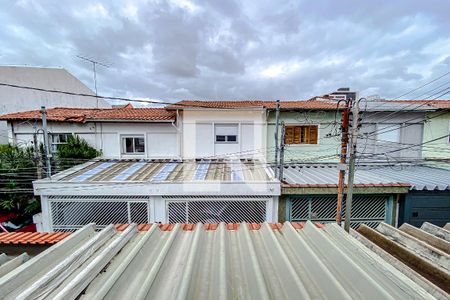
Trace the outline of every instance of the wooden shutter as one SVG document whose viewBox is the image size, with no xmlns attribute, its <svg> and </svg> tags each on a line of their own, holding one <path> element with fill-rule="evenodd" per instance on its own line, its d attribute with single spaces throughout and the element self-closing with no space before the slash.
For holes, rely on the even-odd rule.
<svg viewBox="0 0 450 300">
<path fill-rule="evenodd" d="M 310 126 L 309 131 L 309 144 L 317 144 L 318 142 L 318 126 Z"/>
<path fill-rule="evenodd" d="M 293 144 L 300 144 L 301 142 L 301 128 L 300 126 L 296 126 L 292 128 L 294 128 L 294 137 Z"/>
<path fill-rule="evenodd" d="M 285 128 L 285 132 L 284 143 L 287 144 L 293 144 L 294 142 L 294 126 L 286 126 Z"/>
</svg>

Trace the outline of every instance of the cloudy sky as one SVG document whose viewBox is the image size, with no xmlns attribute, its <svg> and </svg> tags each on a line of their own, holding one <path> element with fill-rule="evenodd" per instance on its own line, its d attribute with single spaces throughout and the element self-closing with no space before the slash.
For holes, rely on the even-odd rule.
<svg viewBox="0 0 450 300">
<path fill-rule="evenodd" d="M 282 1 L 251 0 L 241 1 L 210 0 L 136 1 L 131 0 L 103 1 L 68 1 L 23 0 L 2 2 L 0 13 L 0 65 L 60 66 L 65 68 L 93 89 L 91 65 L 79 59 L 75 55 L 87 56 L 107 64 L 109 68 L 98 67 L 98 82 L 99 94 L 105 95 L 168 100 L 191 99 L 306 99 L 314 95 L 320 95 L 344 86 L 361 91 L 363 95 L 378 94 L 391 99 L 449 71 L 450 67 L 450 2 L 442 0 L 352 1 L 348 0 Z"/>
</svg>

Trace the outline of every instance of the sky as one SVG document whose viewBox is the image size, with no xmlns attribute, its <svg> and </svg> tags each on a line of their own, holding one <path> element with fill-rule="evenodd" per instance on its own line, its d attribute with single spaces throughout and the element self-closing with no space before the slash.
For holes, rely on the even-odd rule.
<svg viewBox="0 0 450 300">
<path fill-rule="evenodd" d="M 0 13 L 0 65 L 23 65 L 65 68 L 93 89 L 92 65 L 76 57 L 79 55 L 94 59 L 107 65 L 97 67 L 98 91 L 100 95 L 171 101 L 186 99 L 306 99 L 331 92 L 340 87 L 350 87 L 365 96 L 377 94 L 392 99 L 433 79 L 450 71 L 450 2 L 446 0 L 351 1 L 347 0 L 281 1 L 249 0 L 243 1 L 207 0 L 136 1 L 132 0 L 100 1 L 76 1 L 21 0 L 2 2 Z M 449 75 L 434 84 L 443 84 L 450 79 Z M 420 90 L 407 96 L 411 98 L 426 90 Z"/>
</svg>

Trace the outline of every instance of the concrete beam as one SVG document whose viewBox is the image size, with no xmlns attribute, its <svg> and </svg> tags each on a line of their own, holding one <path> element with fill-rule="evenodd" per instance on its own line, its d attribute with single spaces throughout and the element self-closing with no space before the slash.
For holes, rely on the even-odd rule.
<svg viewBox="0 0 450 300">
<path fill-rule="evenodd" d="M 358 229 L 358 232 L 371 241 L 414 270 L 446 292 L 450 294 L 450 273 L 443 270 L 427 260 L 421 257 L 414 252 L 399 244 L 366 225 L 362 224 Z"/>
<path fill-rule="evenodd" d="M 429 233 L 447 241 L 450 242 L 450 228 L 450 223 L 447 223 L 446 226 L 449 225 L 448 227 L 449 227 L 447 230 L 444 225 L 444 228 L 439 227 L 433 224 L 426 222 L 424 222 L 421 227 L 421 229 Z"/>
<path fill-rule="evenodd" d="M 433 296 L 437 299 L 448 299 L 450 295 L 444 291 L 432 282 L 417 272 L 412 269 L 401 261 L 367 238 L 355 230 L 351 229 L 349 234 L 369 249 L 375 253 L 388 263 L 394 267 L 406 276 L 416 283 Z"/>
<path fill-rule="evenodd" d="M 450 242 L 447 241 L 427 232 L 406 223 L 404 223 L 399 229 L 404 232 L 434 247 L 443 251 L 448 254 L 450 254 Z"/>
<path fill-rule="evenodd" d="M 386 236 L 390 238 L 394 241 L 406 247 L 412 251 L 428 260 L 444 270 L 450 273 L 450 255 L 402 231 L 396 228 L 385 223 L 381 223 L 377 226 L 376 230 Z"/>
</svg>

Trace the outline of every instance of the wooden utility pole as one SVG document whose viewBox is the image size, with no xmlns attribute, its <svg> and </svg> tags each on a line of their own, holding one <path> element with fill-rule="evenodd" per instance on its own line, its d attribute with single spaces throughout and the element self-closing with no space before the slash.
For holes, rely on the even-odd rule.
<svg viewBox="0 0 450 300">
<path fill-rule="evenodd" d="M 352 105 L 352 98 L 348 98 L 350 99 L 345 100 L 345 104 L 344 109 L 342 113 L 341 126 L 341 148 L 339 170 L 338 190 L 337 195 L 337 201 L 336 220 L 337 224 L 341 225 L 341 218 L 342 204 L 344 196 L 345 181 L 345 177 L 347 165 L 346 166 L 347 158 L 347 152 L 349 136 L 349 112 Z"/>
<path fill-rule="evenodd" d="M 47 114 L 45 106 L 41 106 L 42 123 L 44 138 L 44 148 L 45 154 L 46 168 L 46 172 L 47 178 L 51 178 L 51 166 L 49 146 L 49 141 L 47 125 Z"/>
<path fill-rule="evenodd" d="M 344 228 L 348 233 L 350 229 L 351 215 L 352 204 L 353 192 L 353 186 L 354 180 L 355 170 L 357 143 L 360 122 L 359 117 L 359 100 L 354 103 L 352 110 L 353 117 L 352 124 L 352 129 L 350 150 L 349 165 L 348 179 L 347 186 L 346 205 L 345 210 L 345 223 Z"/>
<path fill-rule="evenodd" d="M 281 133 L 281 137 L 280 156 L 280 160 L 279 177 L 280 183 L 283 179 L 284 164 L 285 138 L 285 125 L 283 121 L 282 123 Z"/>
</svg>

